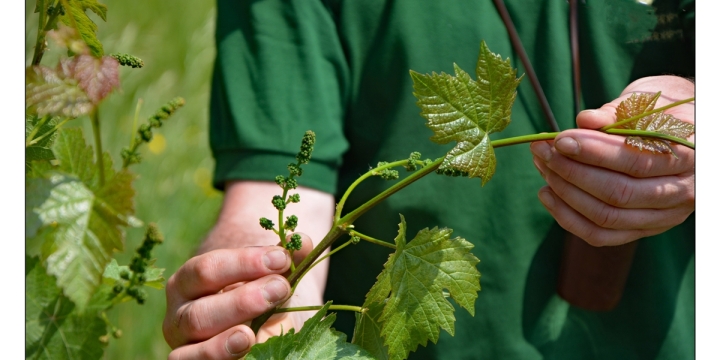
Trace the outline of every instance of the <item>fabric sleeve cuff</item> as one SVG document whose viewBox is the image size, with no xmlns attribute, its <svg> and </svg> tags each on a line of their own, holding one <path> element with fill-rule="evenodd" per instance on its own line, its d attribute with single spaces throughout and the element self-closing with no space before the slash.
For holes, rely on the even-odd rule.
<svg viewBox="0 0 720 360">
<path fill-rule="evenodd" d="M 294 155 L 275 153 L 267 153 L 240 151 L 223 151 L 215 153 L 216 165 L 213 180 L 213 185 L 216 189 L 224 191 L 226 181 L 235 180 L 273 181 L 277 175 L 288 176 L 287 164 L 297 162 Z M 297 180 L 300 186 L 308 187 L 334 195 L 337 187 L 337 167 L 311 159 L 310 163 L 302 165 L 303 173 Z"/>
</svg>

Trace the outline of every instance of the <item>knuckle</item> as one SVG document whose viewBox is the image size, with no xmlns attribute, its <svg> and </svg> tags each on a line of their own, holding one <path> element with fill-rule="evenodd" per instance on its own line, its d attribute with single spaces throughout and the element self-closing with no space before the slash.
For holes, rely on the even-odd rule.
<svg viewBox="0 0 720 360">
<path fill-rule="evenodd" d="M 208 255 L 196 258 L 190 270 L 196 282 L 206 284 L 210 284 L 214 282 L 214 275 L 216 271 L 217 267 L 217 262 L 214 256 L 207 254 Z"/>
<path fill-rule="evenodd" d="M 615 228 L 618 224 L 620 218 L 620 214 L 619 210 L 615 208 L 610 206 L 603 205 L 599 207 L 597 211 L 591 219 L 595 224 L 602 228 Z"/>
<path fill-rule="evenodd" d="M 628 166 L 625 172 L 630 175 L 634 177 L 639 178 L 647 177 L 651 172 L 653 165 L 653 161 L 652 157 L 641 156 L 638 154 L 634 154 L 627 162 Z"/>
<path fill-rule="evenodd" d="M 179 309 L 179 313 L 178 315 L 180 328 L 182 328 L 184 333 L 190 338 L 196 338 L 202 335 L 208 327 L 203 320 L 206 317 L 202 315 L 202 311 L 196 302 L 192 302 Z"/>
<path fill-rule="evenodd" d="M 609 185 L 611 186 L 606 187 L 611 190 L 607 201 L 610 205 L 623 208 L 628 206 L 635 193 L 635 188 L 630 183 L 627 179 L 621 179 L 618 183 Z"/>
</svg>

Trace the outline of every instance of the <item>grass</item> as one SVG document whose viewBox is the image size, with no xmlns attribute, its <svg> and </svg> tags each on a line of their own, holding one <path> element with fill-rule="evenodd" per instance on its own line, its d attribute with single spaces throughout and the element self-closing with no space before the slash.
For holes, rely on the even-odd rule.
<svg viewBox="0 0 720 360">
<path fill-rule="evenodd" d="M 195 249 L 214 222 L 222 200 L 222 195 L 210 186 L 214 163 L 208 144 L 208 110 L 212 65 L 215 55 L 214 38 L 215 2 L 145 0 L 141 1 L 99 0 L 108 6 L 107 23 L 92 14 L 91 18 L 98 24 L 98 36 L 107 53 L 122 52 L 137 56 L 144 60 L 145 67 L 138 69 L 122 67 L 121 72 L 121 89 L 104 101 L 100 108 L 103 148 L 112 154 L 116 167 L 121 162 L 120 150 L 129 143 L 132 133 L 133 116 L 138 99 L 143 99 L 139 120 L 143 121 L 169 100 L 177 96 L 185 97 L 187 103 L 157 131 L 153 142 L 140 148 L 145 161 L 131 168 L 139 175 L 135 183 L 137 217 L 146 222 L 156 222 L 165 236 L 165 243 L 156 249 L 157 266 L 165 268 L 166 279 L 194 253 Z M 111 322 L 124 331 L 121 339 L 111 339 L 105 355 L 106 359 L 165 359 L 171 350 L 163 339 L 161 325 L 165 310 L 165 292 L 149 289 L 149 298 L 145 304 L 126 303 L 118 305 L 108 313 Z M 26 65 L 30 63 L 36 34 L 37 20 L 33 12 L 35 1 L 26 0 Z M 124 252 L 116 256 L 121 264 L 126 264 L 142 239 L 143 228 L 128 230 Z M 88 143 L 93 140 L 88 117 L 68 121 L 67 127 L 83 126 Z M 47 53 L 42 65 L 55 66 L 60 53 L 56 50 Z"/>
</svg>

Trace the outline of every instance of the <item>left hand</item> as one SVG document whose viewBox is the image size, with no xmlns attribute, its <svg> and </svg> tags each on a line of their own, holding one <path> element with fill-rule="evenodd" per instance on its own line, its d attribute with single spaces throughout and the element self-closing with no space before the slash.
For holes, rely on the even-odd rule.
<svg viewBox="0 0 720 360">
<path fill-rule="evenodd" d="M 617 99 L 595 110 L 582 111 L 576 118 L 579 129 L 563 131 L 554 141 L 544 141 L 532 143 L 533 161 L 548 185 L 540 189 L 538 196 L 544 205 L 562 227 L 594 246 L 620 245 L 642 238 L 658 234 L 680 224 L 694 211 L 695 195 L 694 183 L 695 151 L 680 145 L 671 145 L 677 156 L 640 151 L 624 143 L 625 137 L 607 134 L 592 130 L 616 122 L 615 111 L 619 103 L 635 92 L 663 92 L 655 107 L 659 107 L 694 96 L 694 84 L 683 78 L 672 76 L 657 76 L 639 79 L 629 85 Z M 665 111 L 683 121 L 694 123 L 694 101 Z M 688 141 L 694 141 L 694 135 Z"/>
</svg>

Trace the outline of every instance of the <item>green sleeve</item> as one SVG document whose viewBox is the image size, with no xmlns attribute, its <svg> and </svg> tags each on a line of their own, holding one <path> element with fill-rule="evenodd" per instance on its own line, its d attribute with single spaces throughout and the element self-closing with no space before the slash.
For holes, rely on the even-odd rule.
<svg viewBox="0 0 720 360">
<path fill-rule="evenodd" d="M 316 133 L 317 142 L 311 163 L 306 166 L 299 184 L 330 193 L 336 193 L 337 171 L 348 145 L 343 133 L 343 122 L 348 74 L 348 68 L 332 16 L 319 0 L 287 0 L 249 1 L 219 0 L 216 31 L 217 55 L 213 76 L 210 115 L 210 144 L 216 163 L 213 186 L 222 190 L 226 180 L 272 180 L 277 175 L 286 173 L 287 164 L 294 161 L 304 132 L 311 129 Z"/>
</svg>

